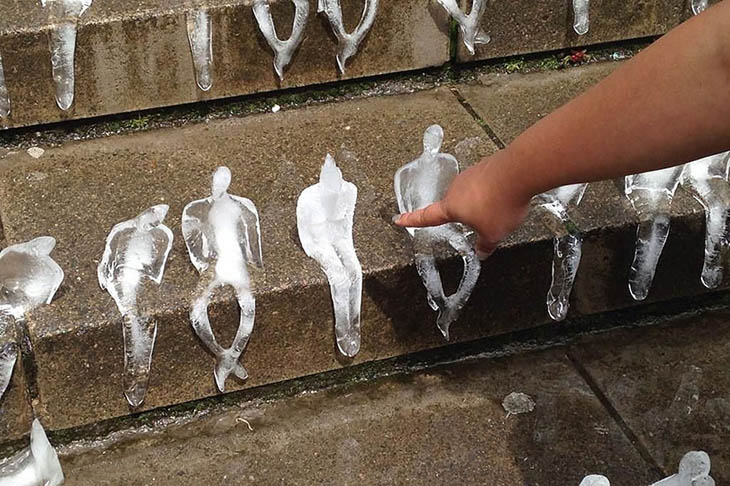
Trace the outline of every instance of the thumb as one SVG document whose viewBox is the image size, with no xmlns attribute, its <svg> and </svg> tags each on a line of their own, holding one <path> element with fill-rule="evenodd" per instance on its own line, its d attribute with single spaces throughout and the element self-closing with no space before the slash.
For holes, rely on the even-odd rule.
<svg viewBox="0 0 730 486">
<path fill-rule="evenodd" d="M 480 235 L 479 235 L 475 246 L 475 250 L 477 257 L 481 260 L 486 260 L 497 248 L 498 244 L 489 241 Z"/>
<path fill-rule="evenodd" d="M 448 215 L 444 207 L 443 201 L 439 201 L 421 209 L 395 216 L 393 220 L 396 225 L 404 227 L 422 227 L 437 226 L 454 221 Z"/>
</svg>

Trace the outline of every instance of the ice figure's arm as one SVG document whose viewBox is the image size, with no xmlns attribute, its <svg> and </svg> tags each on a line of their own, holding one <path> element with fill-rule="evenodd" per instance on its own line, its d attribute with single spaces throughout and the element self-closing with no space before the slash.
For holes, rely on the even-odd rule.
<svg viewBox="0 0 730 486">
<path fill-rule="evenodd" d="M 184 209 L 181 223 L 183 236 L 190 256 L 191 261 L 198 271 L 202 273 L 213 263 L 211 253 L 211 248 L 208 242 L 208 237 L 205 233 L 204 229 L 203 218 L 207 218 L 211 205 L 210 201 L 204 199 L 191 202 Z"/>
<path fill-rule="evenodd" d="M 290 37 L 286 40 L 281 40 L 277 35 L 270 8 L 269 0 L 254 0 L 253 10 L 257 23 L 262 34 L 271 48 L 275 53 L 275 59 L 274 64 L 276 72 L 280 79 L 283 79 L 284 70 L 291 60 L 294 53 L 303 39 L 309 15 L 309 0 L 292 0 L 295 6 L 295 12 L 294 21 Z"/>
<path fill-rule="evenodd" d="M 16 344 L 12 342 L 9 342 L 4 344 L 0 350 L 0 399 L 2 398 L 10 382 L 13 372 L 14 366 L 17 360 L 18 352 Z"/>
<path fill-rule="evenodd" d="M 173 232 L 166 226 L 161 224 L 151 230 L 154 244 L 153 253 L 153 259 L 149 268 L 145 268 L 145 274 L 156 283 L 160 284 L 162 280 L 168 256 L 171 250 L 173 241 Z"/>
<path fill-rule="evenodd" d="M 409 172 L 411 171 L 409 165 L 397 169 L 394 179 L 394 187 L 399 210 L 401 213 L 414 210 L 415 209 L 409 200 L 408 195 L 408 181 L 410 178 Z"/>
<path fill-rule="evenodd" d="M 263 267 L 260 224 L 258 212 L 254 204 L 251 200 L 237 196 L 231 196 L 234 200 L 238 202 L 241 208 L 241 221 L 245 230 L 246 242 L 245 251 L 247 262 L 261 268 Z"/>
<path fill-rule="evenodd" d="M 55 238 L 48 236 L 41 236 L 27 242 L 18 244 L 7 248 L 0 253 L 0 258 L 8 250 L 18 251 L 30 254 L 36 256 L 45 256 L 50 255 L 54 248 L 55 248 L 56 242 Z"/>
<path fill-rule="evenodd" d="M 117 255 L 112 252 L 119 247 L 120 237 L 124 232 L 133 226 L 132 221 L 124 221 L 113 226 L 106 239 L 105 246 L 101 261 L 97 267 L 97 275 L 99 284 L 102 289 L 108 289 L 109 283 L 114 274 Z"/>
</svg>

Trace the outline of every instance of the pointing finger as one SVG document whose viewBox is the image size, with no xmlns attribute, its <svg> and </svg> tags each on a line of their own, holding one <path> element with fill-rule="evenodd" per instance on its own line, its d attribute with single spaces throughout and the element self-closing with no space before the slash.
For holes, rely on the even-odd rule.
<svg viewBox="0 0 730 486">
<path fill-rule="evenodd" d="M 441 201 L 429 205 L 425 208 L 408 213 L 404 213 L 394 218 L 394 223 L 403 227 L 422 227 L 437 226 L 451 222 L 453 221 L 447 214 Z"/>
</svg>

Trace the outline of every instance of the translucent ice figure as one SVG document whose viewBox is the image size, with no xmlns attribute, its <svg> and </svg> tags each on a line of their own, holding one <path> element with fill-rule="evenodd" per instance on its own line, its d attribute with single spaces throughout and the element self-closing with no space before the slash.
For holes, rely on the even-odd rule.
<svg viewBox="0 0 730 486">
<path fill-rule="evenodd" d="M 11 379 L 15 363 L 16 363 L 18 354 L 17 345 L 13 342 L 6 342 L 0 349 L 0 399 L 3 396 L 8 386 Z"/>
<path fill-rule="evenodd" d="M 678 473 L 653 484 L 650 486 L 714 486 L 715 482 L 709 475 L 710 474 L 711 462 L 709 456 L 703 451 L 691 451 L 684 455 L 680 463 Z"/>
<path fill-rule="evenodd" d="M 162 223 L 169 209 L 168 205 L 157 205 L 146 210 L 131 220 L 125 221 L 114 226 L 108 236 L 102 259 L 97 268 L 98 281 L 102 289 L 106 289 L 115 301 L 119 310 L 123 317 L 124 363 L 123 388 L 125 396 L 132 407 L 139 407 L 144 400 L 149 380 L 151 361 L 158 324 L 139 310 L 137 299 L 144 278 L 150 279 L 159 285 L 161 283 L 167 258 L 172 246 L 173 235 L 170 229 Z"/>
<path fill-rule="evenodd" d="M 576 184 L 561 187 L 540 195 L 536 199 L 538 206 L 546 211 L 550 218 L 548 225 L 555 235 L 553 240 L 554 254 L 552 266 L 552 282 L 547 297 L 547 306 L 550 317 L 558 322 L 565 319 L 569 306 L 569 300 L 576 274 L 580 263 L 582 251 L 582 237 L 578 229 L 569 216 L 569 208 L 579 206 L 588 184 Z"/>
<path fill-rule="evenodd" d="M 364 0 L 365 4 L 360 21 L 355 29 L 352 33 L 347 33 L 344 23 L 341 9 L 340 0 L 318 0 L 318 13 L 324 13 L 328 18 L 333 31 L 338 41 L 339 47 L 339 51 L 337 55 L 337 61 L 340 71 L 344 74 L 347 60 L 351 57 L 356 54 L 360 44 L 373 26 L 377 12 L 378 4 L 378 0 Z"/>
<path fill-rule="evenodd" d="M 483 31 L 480 25 L 483 16 L 487 8 L 487 0 L 472 0 L 472 4 L 470 12 L 467 16 L 460 8 L 456 0 L 437 0 L 438 2 L 459 25 L 462 34 L 463 42 L 471 55 L 475 54 L 476 45 L 487 44 L 491 40 L 490 36 Z"/>
<path fill-rule="evenodd" d="M 304 37 L 309 15 L 309 0 L 292 0 L 295 6 L 295 13 L 293 25 L 290 37 L 286 40 L 281 40 L 277 35 L 270 8 L 270 0 L 254 0 L 253 11 L 260 30 L 271 48 L 275 54 L 274 65 L 276 72 L 280 79 L 283 79 L 285 68 L 290 62 L 294 54 L 301 43 Z"/>
<path fill-rule="evenodd" d="M 576 33 L 580 35 L 584 35 L 588 33 L 589 29 L 589 8 L 590 0 L 573 0 L 574 22 L 573 27 Z"/>
<path fill-rule="evenodd" d="M 2 56 L 0 56 L 0 117 L 7 117 L 10 113 L 11 109 L 10 98 L 9 94 L 5 80 L 4 72 L 2 60 Z"/>
<path fill-rule="evenodd" d="M 186 20 L 188 37 L 191 50 L 197 86 L 204 92 L 211 90 L 213 79 L 212 25 L 212 20 L 206 7 L 186 12 Z"/>
<path fill-rule="evenodd" d="M 226 167 L 219 167 L 213 176 L 211 197 L 190 202 L 184 209 L 182 217 L 182 230 L 191 261 L 202 276 L 190 314 L 191 322 L 196 333 L 216 358 L 215 381 L 220 392 L 225 391 L 225 381 L 231 372 L 244 381 L 249 375 L 238 360 L 246 346 L 253 329 L 255 314 L 255 300 L 248 277 L 247 264 L 263 267 L 259 218 L 255 205 L 248 199 L 232 195 L 227 192 L 231 181 L 231 171 Z M 212 332 L 207 309 L 212 295 L 217 288 L 227 285 L 233 287 L 241 310 L 239 326 L 231 347 L 227 349 L 221 348 Z"/>
<path fill-rule="evenodd" d="M 64 478 L 60 462 L 54 449 L 50 443 L 40 422 L 36 418 L 32 425 L 30 439 L 30 446 L 22 450 L 13 456 L 0 461 L 0 486 L 59 486 L 63 484 Z"/>
<path fill-rule="evenodd" d="M 584 478 L 581 482 L 579 486 L 610 486 L 610 482 L 605 476 L 599 475 L 589 475 Z"/>
<path fill-rule="evenodd" d="M 306 254 L 317 261 L 328 278 L 335 314 L 335 331 L 338 348 L 343 355 L 353 358 L 360 350 L 360 318 L 362 287 L 362 270 L 355 251 L 352 234 L 354 213 L 358 192 L 355 185 L 344 180 L 332 156 L 328 154 L 321 170 L 319 183 L 305 189 L 300 195 L 297 205 L 297 224 L 300 241 Z"/>
<path fill-rule="evenodd" d="M 644 300 L 647 296 L 653 281 L 659 259 L 669 233 L 670 225 L 670 211 L 672 200 L 679 182 L 682 171 L 682 166 L 669 168 L 625 177 L 625 194 L 637 214 L 639 221 L 634 259 L 630 270 L 629 289 L 632 296 L 635 300 Z"/>
<path fill-rule="evenodd" d="M 691 0 L 691 5 L 692 11 L 694 15 L 698 15 L 704 11 L 705 11 L 708 6 L 708 0 Z"/>
<path fill-rule="evenodd" d="M 726 152 L 708 157 L 686 164 L 682 176 L 682 184 L 704 208 L 706 216 L 706 228 L 704 262 L 701 278 L 702 283 L 708 288 L 716 288 L 722 283 L 730 254 L 730 227 L 728 223 L 730 218 L 730 181 L 728 181 L 728 160 L 730 152 Z"/>
<path fill-rule="evenodd" d="M 414 244 L 416 266 L 426 288 L 429 305 L 439 312 L 437 324 L 445 338 L 449 340 L 449 325 L 458 318 L 458 314 L 468 300 L 477 282 L 481 266 L 474 249 L 467 240 L 466 232 L 462 226 L 455 224 L 447 224 L 432 228 L 408 228 Z M 444 130 L 436 124 L 426 130 L 423 140 L 424 150 L 420 157 L 399 169 L 395 176 L 395 190 L 400 212 L 409 212 L 423 208 L 443 197 L 450 183 L 459 171 L 458 161 L 450 154 L 440 153 Z M 451 296 L 445 296 L 433 248 L 446 243 L 459 252 L 464 261 L 464 272 L 457 291 Z"/>
</svg>

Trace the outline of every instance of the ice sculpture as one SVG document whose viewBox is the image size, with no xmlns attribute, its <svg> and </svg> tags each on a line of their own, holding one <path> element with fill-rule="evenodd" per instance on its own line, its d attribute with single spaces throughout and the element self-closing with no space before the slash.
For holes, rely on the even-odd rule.
<svg viewBox="0 0 730 486">
<path fill-rule="evenodd" d="M 426 288 L 428 301 L 432 309 L 438 311 L 437 325 L 446 339 L 449 340 L 449 325 L 458 318 L 458 314 L 468 300 L 476 284 L 481 268 L 481 264 L 467 238 L 465 229 L 459 224 L 448 224 L 431 228 L 408 228 L 414 244 L 416 266 Z M 440 153 L 443 137 L 443 129 L 436 124 L 426 130 L 423 140 L 424 151 L 417 159 L 402 167 L 395 173 L 395 190 L 400 212 L 409 212 L 423 208 L 439 200 L 444 196 L 449 185 L 459 171 L 459 163 L 451 154 Z M 457 290 L 452 296 L 445 296 L 434 252 L 436 246 L 448 244 L 462 256 L 464 264 L 464 272 Z"/>
<path fill-rule="evenodd" d="M 682 171 L 682 166 L 674 167 L 625 177 L 625 194 L 637 214 L 639 221 L 634 259 L 630 270 L 629 289 L 632 296 L 635 300 L 644 300 L 647 296 L 652 284 L 656 270 L 657 264 L 669 233 L 670 225 L 670 211 L 672 200 L 679 182 Z"/>
<path fill-rule="evenodd" d="M 241 380 L 247 379 L 249 373 L 237 362 L 247 344 L 253 329 L 255 314 L 255 298 L 250 285 L 247 264 L 263 267 L 259 218 L 255 205 L 248 199 L 232 195 L 227 192 L 231 181 L 231 171 L 226 167 L 219 167 L 213 175 L 211 197 L 191 202 L 184 208 L 182 218 L 182 230 L 191 261 L 202 277 L 189 315 L 196 334 L 216 357 L 215 378 L 218 389 L 225 392 L 225 381 L 232 371 Z M 214 290 L 227 285 L 233 287 L 241 310 L 239 326 L 231 347 L 227 349 L 221 348 L 212 332 L 207 309 Z"/>
<path fill-rule="evenodd" d="M 123 320 L 124 360 L 123 389 L 126 399 L 132 407 L 139 407 L 144 401 L 149 380 L 151 361 L 157 329 L 157 322 L 144 314 L 139 307 L 138 298 L 144 278 L 149 279 L 159 285 L 163 277 L 166 261 L 172 246 L 173 235 L 170 229 L 162 223 L 170 207 L 164 204 L 149 208 L 133 219 L 115 225 L 107 237 L 105 249 L 97 270 L 98 281 L 102 289 L 107 290 L 116 303 Z"/>
<path fill-rule="evenodd" d="M 318 13 L 324 13 L 327 17 L 339 44 L 337 59 L 339 70 L 344 74 L 347 60 L 351 57 L 356 54 L 360 44 L 373 26 L 377 12 L 378 4 L 378 0 L 364 0 L 365 4 L 360 21 L 355 29 L 352 33 L 347 33 L 344 23 L 341 9 L 340 0 L 318 0 Z"/>
<path fill-rule="evenodd" d="M 577 227 L 570 217 L 569 208 L 579 206 L 588 184 L 576 184 L 561 187 L 540 195 L 536 199 L 538 206 L 544 210 L 549 217 L 548 226 L 555 235 L 553 240 L 554 254 L 552 265 L 552 281 L 547 296 L 547 306 L 550 317 L 557 321 L 563 321 L 567 315 L 570 296 L 581 258 L 582 250 L 582 237 Z"/>
<path fill-rule="evenodd" d="M 691 0 L 691 5 L 692 11 L 694 15 L 698 15 L 704 11 L 705 11 L 708 6 L 708 0 Z"/>
<path fill-rule="evenodd" d="M 579 486 L 610 486 L 610 482 L 605 476 L 599 475 L 589 475 L 584 478 L 581 482 Z"/>
<path fill-rule="evenodd" d="M 2 56 L 0 54 L 0 117 L 7 117 L 10 113 L 11 109 L 10 98 L 9 94 L 5 80 L 4 72 L 2 60 Z"/>
<path fill-rule="evenodd" d="M 589 8 L 590 0 L 573 0 L 574 22 L 573 27 L 576 33 L 580 35 L 584 35 L 588 33 L 589 29 Z"/>
<path fill-rule="evenodd" d="M 360 317 L 362 290 L 362 269 L 356 254 L 353 241 L 353 220 L 358 191 L 355 185 L 344 180 L 341 172 L 331 155 L 327 154 L 325 162 L 321 170 L 319 183 L 306 188 L 300 195 L 297 205 L 297 225 L 300 240 L 305 253 L 319 263 L 329 282 L 335 315 L 335 331 L 337 346 L 341 353 L 348 357 L 353 357 L 360 351 Z"/>
<path fill-rule="evenodd" d="M 30 446 L 20 451 L 15 455 L 0 461 L 0 486 L 61 486 L 64 481 L 64 475 L 56 452 L 50 443 L 40 422 L 36 419 L 32 424 L 30 439 Z"/>
<path fill-rule="evenodd" d="M 0 349 L 0 397 L 1 399 L 9 385 L 15 364 L 17 360 L 18 354 L 17 345 L 13 342 L 6 342 Z"/>
<path fill-rule="evenodd" d="M 730 227 L 728 223 L 730 216 L 730 183 L 728 175 L 730 152 L 727 152 L 707 157 L 685 165 L 681 180 L 682 184 L 704 208 L 706 217 L 706 228 L 704 262 L 701 278 L 702 283 L 709 289 L 718 287 L 723 281 L 726 265 L 730 256 Z"/>
<path fill-rule="evenodd" d="M 290 37 L 286 40 L 279 39 L 273 20 L 269 4 L 270 0 L 254 0 L 253 11 L 260 30 L 269 45 L 275 54 L 274 65 L 277 74 L 280 79 L 283 79 L 284 71 L 301 43 L 304 37 L 309 15 L 309 0 L 292 0 L 295 6 L 295 13 L 293 25 Z"/>
<path fill-rule="evenodd" d="M 650 486 L 714 486 L 715 482 L 709 475 L 710 474 L 711 462 L 708 454 L 703 451 L 691 451 L 684 455 L 680 463 L 678 473 L 653 484 Z"/>
<path fill-rule="evenodd" d="M 462 35 L 463 41 L 470 54 L 474 56 L 476 45 L 488 44 L 491 39 L 489 35 L 484 32 L 480 25 L 483 16 L 487 7 L 487 0 L 472 0 L 471 10 L 467 16 L 460 8 L 456 0 L 436 0 L 458 24 Z"/>
<path fill-rule="evenodd" d="M 191 49 L 193 63 L 197 84 L 200 89 L 205 92 L 211 89 L 213 82 L 213 78 L 212 25 L 212 20 L 206 7 L 186 12 L 186 19 L 188 38 Z"/>
<path fill-rule="evenodd" d="M 41 5 L 49 10 L 49 17 L 53 24 L 50 42 L 51 53 L 52 73 L 56 88 L 56 102 L 61 110 L 68 110 L 73 103 L 75 78 L 74 71 L 74 61 L 78 20 L 81 16 L 92 4 L 92 0 L 41 0 Z"/>
</svg>

